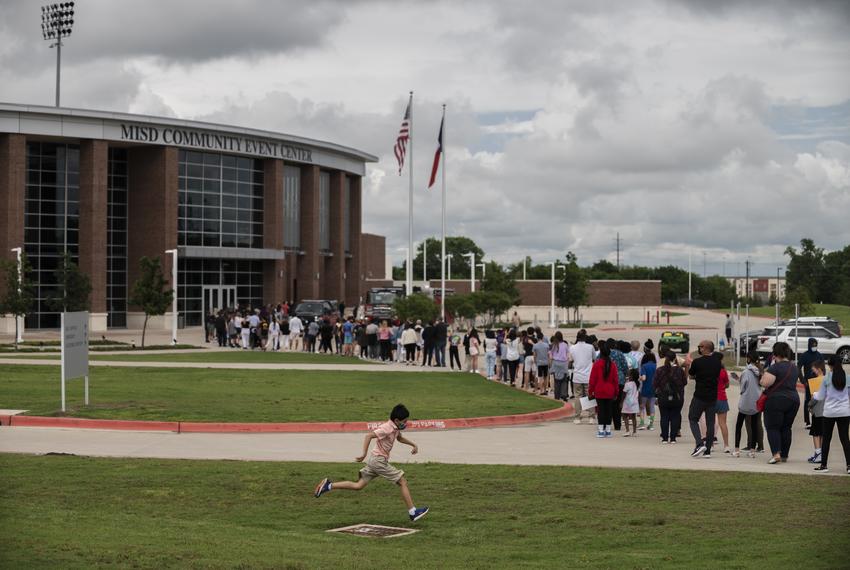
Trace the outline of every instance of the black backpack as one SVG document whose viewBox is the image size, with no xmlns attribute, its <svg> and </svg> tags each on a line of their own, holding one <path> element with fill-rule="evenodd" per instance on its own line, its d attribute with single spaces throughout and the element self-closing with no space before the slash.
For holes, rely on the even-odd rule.
<svg viewBox="0 0 850 570">
<path fill-rule="evenodd" d="M 674 370 L 671 366 L 671 368 L 669 376 L 660 388 L 655 391 L 658 405 L 665 407 L 673 407 L 677 406 L 681 403 L 682 398 L 678 388 L 672 383 Z M 657 374 L 663 369 L 659 369 L 656 373 Z"/>
</svg>

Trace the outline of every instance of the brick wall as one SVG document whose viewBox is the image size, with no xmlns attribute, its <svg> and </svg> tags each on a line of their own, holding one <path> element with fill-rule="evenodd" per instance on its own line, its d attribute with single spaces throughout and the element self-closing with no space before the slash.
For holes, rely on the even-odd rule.
<svg viewBox="0 0 850 570">
<path fill-rule="evenodd" d="M 23 247 L 24 237 L 24 216 L 26 173 L 26 137 L 18 134 L 1 134 L 0 139 L 0 259 L 16 260 L 15 254 L 9 250 L 14 247 Z"/>
<path fill-rule="evenodd" d="M 362 255 L 362 270 L 365 279 L 384 279 L 386 270 L 386 237 L 378 235 L 363 233 L 361 241 Z"/>
<path fill-rule="evenodd" d="M 79 269 L 89 276 L 92 288 L 90 299 L 90 309 L 92 313 L 107 313 L 107 237 L 108 183 L 108 142 L 100 140 L 87 140 L 80 143 L 79 202 L 80 213 L 79 222 Z"/>
<path fill-rule="evenodd" d="M 655 281 L 596 280 L 591 280 L 588 285 L 589 306 L 661 306 L 661 281 Z M 515 282 L 521 298 L 521 305 L 534 306 L 548 306 L 551 302 L 551 280 L 527 280 Z M 456 294 L 470 293 L 469 279 L 446 281 L 446 287 L 454 290 Z M 431 288 L 440 288 L 439 280 L 430 280 Z M 476 281 L 476 290 L 480 290 L 480 282 Z"/>
</svg>

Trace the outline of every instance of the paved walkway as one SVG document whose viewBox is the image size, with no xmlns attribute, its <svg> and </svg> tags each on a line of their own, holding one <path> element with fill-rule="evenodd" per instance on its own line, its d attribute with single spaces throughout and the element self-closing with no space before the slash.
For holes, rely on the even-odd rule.
<svg viewBox="0 0 850 570">
<path fill-rule="evenodd" d="M 657 432 L 641 431 L 637 438 L 625 438 L 616 432 L 613 438 L 600 440 L 595 437 L 595 426 L 564 421 L 521 427 L 468 429 L 440 431 L 411 431 L 409 435 L 421 448 L 417 456 L 410 455 L 407 446 L 397 445 L 392 460 L 397 463 L 432 462 L 476 464 L 561 465 L 782 473 L 813 474 L 812 467 L 804 460 L 811 452 L 811 439 L 803 429 L 801 412 L 795 427 L 791 458 L 787 464 L 768 465 L 769 453 L 760 454 L 754 459 L 732 457 L 722 452 L 722 444 L 715 448 L 712 459 L 694 459 L 689 456 L 693 443 L 685 424 L 680 444 L 661 445 Z M 61 452 L 83 455 L 125 457 L 283 461 L 352 462 L 362 444 L 362 434 L 180 434 L 34 428 L 0 428 L 0 452 L 35 453 Z M 844 474 L 840 446 L 831 461 L 832 475 Z M 736 409 L 736 386 L 729 390 L 732 409 Z M 730 439 L 734 436 L 734 415 L 729 416 Z"/>
</svg>

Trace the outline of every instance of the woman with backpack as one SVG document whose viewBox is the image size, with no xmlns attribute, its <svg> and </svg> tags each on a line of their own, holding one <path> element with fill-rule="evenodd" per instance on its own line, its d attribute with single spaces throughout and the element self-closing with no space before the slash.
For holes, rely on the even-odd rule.
<svg viewBox="0 0 850 570">
<path fill-rule="evenodd" d="M 653 387 L 660 414 L 661 430 L 661 444 L 676 444 L 681 424 L 681 412 L 684 400 L 684 391 L 687 384 L 687 376 L 684 371 L 679 365 L 675 353 L 668 349 L 663 352 L 664 363 L 656 369 L 653 379 Z"/>
<path fill-rule="evenodd" d="M 831 371 L 824 380 L 819 390 L 813 397 L 816 400 L 824 402 L 823 417 L 823 434 L 821 464 L 814 470 L 823 473 L 829 472 L 827 466 L 831 440 L 834 426 L 838 427 L 838 436 L 843 448 L 847 472 L 850 475 L 850 387 L 848 387 L 841 357 L 834 355 L 827 361 Z"/>
</svg>

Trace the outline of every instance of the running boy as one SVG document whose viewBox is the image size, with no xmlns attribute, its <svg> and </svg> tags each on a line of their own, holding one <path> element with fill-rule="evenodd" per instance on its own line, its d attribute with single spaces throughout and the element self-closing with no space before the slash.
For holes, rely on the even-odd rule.
<svg viewBox="0 0 850 570">
<path fill-rule="evenodd" d="M 362 455 L 356 458 L 356 462 L 361 462 L 366 458 L 371 440 L 376 439 L 376 445 L 366 461 L 366 466 L 360 469 L 358 482 L 340 481 L 333 483 L 329 478 L 324 478 L 317 486 L 314 493 L 316 498 L 335 489 L 353 490 L 357 491 L 361 490 L 375 477 L 382 477 L 400 486 L 402 497 L 407 507 L 411 521 L 417 521 L 426 515 L 429 511 L 428 507 L 416 508 L 411 497 L 403 471 L 396 468 L 388 463 L 389 455 L 396 440 L 401 443 L 412 446 L 412 454 L 418 453 L 418 447 L 411 441 L 402 436 L 400 432 L 406 428 L 409 412 L 403 404 L 397 404 L 391 412 L 390 419 L 365 436 Z"/>
</svg>

